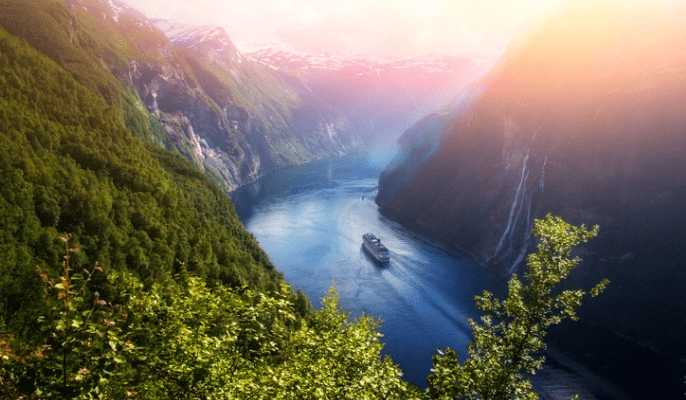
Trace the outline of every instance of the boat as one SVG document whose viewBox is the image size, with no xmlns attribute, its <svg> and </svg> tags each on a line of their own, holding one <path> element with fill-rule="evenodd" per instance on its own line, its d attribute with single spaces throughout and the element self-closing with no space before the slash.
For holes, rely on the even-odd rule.
<svg viewBox="0 0 686 400">
<path fill-rule="evenodd" d="M 390 255 L 389 251 L 381 242 L 381 240 L 371 233 L 367 233 L 363 235 L 363 247 L 379 262 L 384 263 L 390 261 Z"/>
</svg>

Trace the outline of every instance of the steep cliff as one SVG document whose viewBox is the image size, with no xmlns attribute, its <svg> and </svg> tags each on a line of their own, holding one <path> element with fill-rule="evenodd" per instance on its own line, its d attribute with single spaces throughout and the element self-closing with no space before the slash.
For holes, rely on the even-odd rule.
<svg viewBox="0 0 686 400">
<path fill-rule="evenodd" d="M 578 285 L 608 275 L 614 282 L 605 295 L 584 310 L 587 319 L 669 353 L 686 354 L 686 343 L 682 334 L 686 329 L 686 293 L 686 228 L 686 157 L 686 46 L 683 10 L 667 12 L 631 3 L 609 5 L 579 2 L 550 19 L 520 43 L 512 45 L 496 69 L 473 90 L 473 99 L 439 114 L 431 115 L 406 133 L 401 142 L 402 150 L 381 177 L 377 204 L 473 254 L 476 259 L 503 273 L 520 272 L 533 242 L 530 233 L 533 220 L 551 211 L 574 223 L 600 224 L 602 233 L 581 254 L 587 265 L 573 280 Z"/>
<path fill-rule="evenodd" d="M 181 34 L 171 35 L 173 41 L 149 19 L 135 10 L 117 1 L 95 0 L 62 0 L 47 2 L 36 0 L 8 0 L 0 10 L 0 23 L 10 32 L 27 40 L 30 44 L 68 69 L 83 83 L 98 91 L 114 106 L 119 108 L 127 127 L 144 140 L 177 151 L 206 171 L 208 175 L 229 189 L 251 181 L 277 167 L 350 152 L 363 147 L 359 132 L 344 115 L 301 90 L 302 82 L 286 82 L 271 71 L 241 55 L 221 28 L 203 27 L 184 27 Z"/>
<path fill-rule="evenodd" d="M 258 158 L 249 164 L 256 166 L 252 173 L 258 175 L 273 168 L 346 153 L 362 147 L 362 136 L 347 117 L 339 110 L 323 102 L 307 88 L 303 81 L 294 76 L 283 77 L 240 53 L 222 28 L 217 27 L 177 24 L 155 19 L 155 24 L 166 33 L 176 48 L 183 51 L 200 87 L 221 110 L 224 120 L 217 124 L 210 124 L 204 130 L 209 132 L 203 137 L 212 149 L 222 148 L 221 144 L 227 130 L 247 138 L 246 155 Z M 225 157 L 219 164 L 228 165 L 243 153 L 230 152 L 234 148 L 229 145 Z M 195 116 L 201 113 L 190 110 L 187 114 Z M 202 125 L 202 118 L 199 119 L 194 125 Z"/>
</svg>

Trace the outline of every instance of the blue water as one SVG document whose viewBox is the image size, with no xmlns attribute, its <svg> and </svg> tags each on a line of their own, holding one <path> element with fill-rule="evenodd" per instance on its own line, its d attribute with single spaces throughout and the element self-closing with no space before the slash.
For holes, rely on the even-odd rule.
<svg viewBox="0 0 686 400">
<path fill-rule="evenodd" d="M 501 278 L 477 264 L 461 251 L 412 232 L 381 214 L 374 200 L 377 190 L 379 173 L 388 158 L 362 155 L 318 162 L 275 172 L 252 185 L 244 187 L 232 194 L 238 212 L 249 231 L 253 233 L 273 262 L 293 287 L 302 289 L 316 305 L 332 284 L 338 289 L 343 307 L 355 316 L 363 313 L 381 318 L 385 354 L 390 355 L 404 372 L 404 379 L 423 388 L 432 365 L 431 358 L 441 346 L 454 348 L 461 357 L 466 354 L 465 346 L 471 338 L 467 318 L 478 318 L 479 313 L 474 304 L 474 296 L 494 287 Z M 543 392 L 543 399 L 569 399 L 572 393 L 579 393 L 586 400 L 597 398 L 583 387 L 589 378 L 585 373 L 558 362 L 536 377 L 535 386 Z M 391 261 L 383 266 L 375 262 L 362 248 L 362 235 L 367 232 L 376 234 L 390 250 Z M 606 386 L 602 380 L 591 377 L 594 385 Z M 624 398 L 619 395 L 604 398 Z"/>
</svg>

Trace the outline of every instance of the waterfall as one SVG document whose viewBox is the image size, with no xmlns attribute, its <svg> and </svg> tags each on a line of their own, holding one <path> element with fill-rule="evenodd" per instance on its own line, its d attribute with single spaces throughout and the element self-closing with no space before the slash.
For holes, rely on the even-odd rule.
<svg viewBox="0 0 686 400">
<path fill-rule="evenodd" d="M 508 269 L 508 273 L 513 273 L 517 267 L 524 259 L 527 253 L 528 243 L 531 237 L 531 230 L 527 228 L 532 225 L 531 224 L 533 201 L 534 192 L 532 191 L 529 195 L 527 200 L 528 204 L 527 210 L 526 225 L 526 232 L 525 236 L 522 241 L 522 245 L 519 253 L 517 257 Z"/>
<path fill-rule="evenodd" d="M 527 164 L 529 156 L 529 150 L 527 150 L 523 163 L 519 182 L 509 214 L 507 224 L 500 240 L 492 257 L 499 253 L 504 243 L 506 238 L 509 234 L 511 230 L 513 221 L 518 213 L 519 209 L 521 208 L 520 203 L 520 197 L 525 197 L 520 195 L 523 187 L 529 175 L 529 171 L 527 168 Z"/>
<path fill-rule="evenodd" d="M 522 241 L 522 246 L 517 257 L 509 268 L 508 273 L 514 272 L 518 265 L 523 261 L 526 256 L 529 242 L 532 235 L 531 229 L 528 228 L 532 226 L 532 212 L 534 203 L 533 199 L 535 192 L 531 191 L 527 199 L 528 207 L 526 221 L 526 233 L 524 238 Z M 540 193 L 543 190 L 545 181 L 545 168 L 547 164 L 547 156 L 546 154 L 541 171 L 541 176 L 539 183 Z"/>
<path fill-rule="evenodd" d="M 547 156 L 546 154 L 544 161 L 544 163 L 542 169 L 541 178 L 539 184 L 539 186 L 541 190 L 542 191 L 544 187 L 545 175 L 545 168 L 547 164 Z"/>
</svg>

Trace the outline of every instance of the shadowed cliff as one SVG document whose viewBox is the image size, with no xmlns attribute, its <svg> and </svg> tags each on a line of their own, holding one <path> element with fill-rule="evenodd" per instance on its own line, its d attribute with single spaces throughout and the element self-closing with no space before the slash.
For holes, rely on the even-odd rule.
<svg viewBox="0 0 686 400">
<path fill-rule="evenodd" d="M 520 272 L 534 241 L 529 234 L 534 219 L 552 211 L 573 223 L 600 224 L 600 236 L 580 252 L 588 267 L 581 268 L 570 284 L 585 284 L 607 275 L 613 282 L 607 293 L 582 311 L 586 318 L 668 353 L 686 355 L 686 344 L 681 333 L 686 330 L 685 258 L 686 224 L 686 157 L 686 46 L 683 9 L 669 12 L 632 4 L 594 4 L 578 2 L 550 19 L 517 44 L 513 44 L 494 71 L 475 90 L 472 102 L 431 116 L 409 130 L 394 163 L 382 174 L 377 201 L 385 210 L 408 218 L 420 227 L 471 253 L 477 260 L 503 273 Z M 420 144 L 429 141 L 441 142 L 434 150 Z"/>
</svg>

